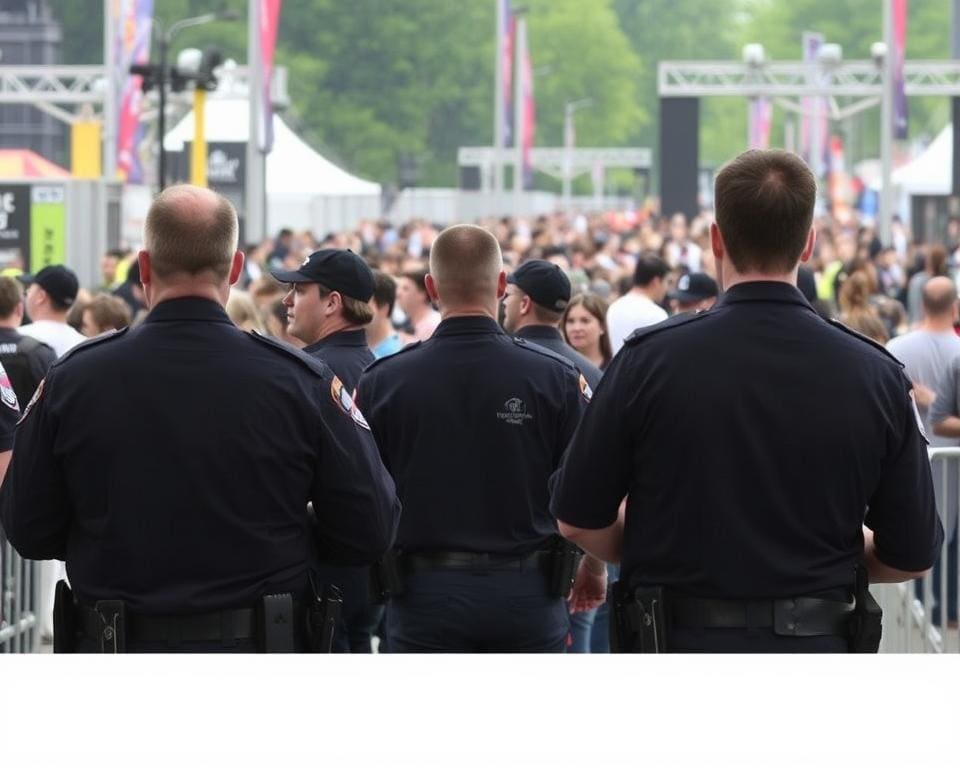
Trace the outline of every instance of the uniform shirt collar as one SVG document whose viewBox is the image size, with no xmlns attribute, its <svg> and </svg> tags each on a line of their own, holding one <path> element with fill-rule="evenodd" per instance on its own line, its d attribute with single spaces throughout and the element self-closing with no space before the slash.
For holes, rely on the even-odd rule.
<svg viewBox="0 0 960 768">
<path fill-rule="evenodd" d="M 217 302 L 210 299 L 199 297 L 181 297 L 166 300 L 154 306 L 144 320 L 145 323 L 169 321 L 196 320 L 232 324 L 224 308 Z"/>
<path fill-rule="evenodd" d="M 527 339 L 556 340 L 564 340 L 559 330 L 553 326 L 543 325 L 530 325 L 519 329 L 513 334 L 514 336 Z"/>
<path fill-rule="evenodd" d="M 799 290 L 793 285 L 778 281 L 752 281 L 739 283 L 724 291 L 715 306 L 719 307 L 735 303 L 756 301 L 791 304 L 801 306 L 811 311 L 815 311 Z"/>
<path fill-rule="evenodd" d="M 303 351 L 309 354 L 324 348 L 335 347 L 358 347 L 362 348 L 367 347 L 367 339 L 364 329 L 353 329 L 351 330 L 342 330 L 331 334 L 305 347 Z"/>
<path fill-rule="evenodd" d="M 461 316 L 443 319 L 432 336 L 443 336 L 465 334 L 498 333 L 504 332 L 498 323 L 490 317 L 477 315 L 478 316 Z"/>
</svg>

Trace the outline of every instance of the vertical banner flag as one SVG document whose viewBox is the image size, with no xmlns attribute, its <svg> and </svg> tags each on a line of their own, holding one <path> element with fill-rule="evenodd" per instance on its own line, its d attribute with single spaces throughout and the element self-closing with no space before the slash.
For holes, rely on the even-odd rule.
<svg viewBox="0 0 960 768">
<path fill-rule="evenodd" d="M 830 139 L 828 186 L 828 195 L 831 211 L 835 219 L 844 224 L 850 222 L 852 214 L 850 204 L 852 200 L 851 182 L 845 166 L 845 156 L 843 139 L 833 135 Z"/>
<path fill-rule="evenodd" d="M 753 98 L 749 103 L 748 109 L 749 141 L 749 149 L 768 149 L 769 145 L 772 122 L 773 104 L 768 98 Z"/>
<path fill-rule="evenodd" d="M 531 156 L 535 133 L 535 107 L 534 88 L 532 64 L 526 37 L 526 24 L 520 28 L 524 39 L 518 42 L 518 47 L 523 53 L 523 59 L 520 63 L 520 68 L 522 104 L 517 106 L 522 110 L 522 134 L 519 138 L 522 143 L 523 187 L 527 189 L 532 188 L 533 178 L 532 160 Z"/>
<path fill-rule="evenodd" d="M 907 15 L 908 0 L 888 0 L 892 5 L 893 42 L 892 61 L 893 109 L 892 113 L 893 127 L 893 137 L 898 140 L 903 140 L 907 138 L 908 120 L 908 109 L 905 88 L 904 69 L 906 49 Z"/>
<path fill-rule="evenodd" d="M 805 97 L 800 100 L 803 111 L 801 122 L 800 152 L 815 171 L 823 167 L 828 148 L 828 106 L 824 97 Z M 821 33 L 804 32 L 802 38 L 803 60 L 811 72 L 810 77 L 812 81 L 819 82 L 821 75 L 817 67 L 817 59 L 819 52 L 826 40 Z M 811 156 L 815 145 L 820 148 L 820 158 L 815 159 Z M 814 131 L 817 135 L 814 141 Z"/>
<path fill-rule="evenodd" d="M 503 94 L 503 147 L 509 147 L 513 145 L 513 77 L 516 24 L 516 20 L 512 12 L 510 0 L 498 0 L 502 8 L 500 16 L 502 20 L 502 26 L 498 34 L 498 44 L 500 48 Z"/>
<path fill-rule="evenodd" d="M 272 149 L 274 137 L 273 132 L 273 122 L 272 101 L 270 93 L 277 34 L 282 0 L 259 0 L 259 31 L 260 59 L 263 71 L 260 115 L 262 119 L 260 134 L 257 138 L 260 151 L 268 154 Z"/>
<path fill-rule="evenodd" d="M 143 136 L 143 127 L 140 122 L 142 98 L 141 76 L 128 74 L 131 64 L 145 64 L 149 62 L 152 27 L 153 0 L 114 0 L 110 5 L 110 11 L 114 16 L 114 29 L 118 30 L 114 42 L 115 60 L 122 79 L 119 99 L 116 154 L 118 176 L 128 183 L 143 183 L 143 171 L 137 152 L 137 147 Z"/>
</svg>

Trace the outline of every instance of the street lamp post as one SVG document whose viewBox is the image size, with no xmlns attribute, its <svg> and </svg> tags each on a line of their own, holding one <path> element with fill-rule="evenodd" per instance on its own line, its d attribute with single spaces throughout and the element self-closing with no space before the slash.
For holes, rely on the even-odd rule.
<svg viewBox="0 0 960 768">
<path fill-rule="evenodd" d="M 591 106 L 593 102 L 593 98 L 583 98 L 579 99 L 566 101 L 564 109 L 564 145 L 563 168 L 563 187 L 562 194 L 564 211 L 569 213 L 571 209 L 573 151 L 575 147 L 575 136 L 574 115 L 577 110 Z"/>
</svg>

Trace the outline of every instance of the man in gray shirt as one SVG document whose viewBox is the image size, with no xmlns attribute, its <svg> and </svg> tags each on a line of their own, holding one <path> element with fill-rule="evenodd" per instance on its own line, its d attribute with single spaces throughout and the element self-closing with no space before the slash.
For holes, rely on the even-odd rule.
<svg viewBox="0 0 960 768">
<path fill-rule="evenodd" d="M 960 436 L 960 417 L 956 430 L 943 432 L 940 427 L 943 420 L 960 414 L 957 376 L 960 371 L 960 339 L 953 329 L 958 317 L 956 286 L 948 277 L 931 277 L 922 288 L 923 320 L 919 329 L 892 339 L 886 348 L 904 363 L 906 373 L 914 384 L 914 397 L 931 447 L 956 447 Z M 958 502 L 958 477 L 956 471 L 949 471 L 944 488 L 944 461 L 935 461 L 932 466 L 935 493 L 939 512 L 943 520 L 951 556 L 948 561 L 949 582 L 951 586 L 948 591 L 949 619 L 955 621 L 956 601 L 954 595 L 956 583 L 956 567 L 955 542 Z M 937 591 L 939 582 L 939 570 L 932 577 Z M 939 609 L 934 611 L 933 621 L 939 622 Z"/>
</svg>

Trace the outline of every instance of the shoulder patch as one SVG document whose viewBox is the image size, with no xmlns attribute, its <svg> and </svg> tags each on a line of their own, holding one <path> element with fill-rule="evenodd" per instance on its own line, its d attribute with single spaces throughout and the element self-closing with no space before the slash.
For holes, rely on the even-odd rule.
<svg viewBox="0 0 960 768">
<path fill-rule="evenodd" d="M 512 336 L 510 337 L 514 344 L 527 350 L 558 361 L 579 374 L 579 369 L 568 359 L 540 345 L 520 337 Z"/>
<path fill-rule="evenodd" d="M 702 312 L 689 312 L 675 315 L 655 324 L 639 328 L 634 331 L 624 340 L 624 347 L 631 347 L 636 345 L 642 340 L 653 334 L 693 322 L 704 318 L 710 316 L 710 312 L 704 311 Z"/>
<path fill-rule="evenodd" d="M 106 332 L 81 343 L 72 348 L 54 362 L 51 367 L 58 366 L 75 355 L 93 347 L 116 339 L 127 333 L 129 327 L 119 330 Z"/>
<path fill-rule="evenodd" d="M 9 377 L 0 365 L 0 400 L 5 406 L 18 413 L 20 410 L 17 396 L 13 388 Z"/>
<path fill-rule="evenodd" d="M 21 415 L 17 423 L 18 425 L 25 420 L 33 408 L 42 396 L 46 379 L 46 377 L 40 381 L 31 399 L 26 406 Z"/>
<path fill-rule="evenodd" d="M 586 402 L 588 403 L 592 400 L 593 392 L 585 377 L 581 373 L 579 380 L 581 394 Z"/>
<path fill-rule="evenodd" d="M 334 377 L 332 370 L 320 360 L 298 350 L 272 337 L 263 335 L 255 331 L 248 331 L 247 335 L 258 342 L 279 352 L 296 361 L 317 375 L 325 379 L 330 379 Z"/>
<path fill-rule="evenodd" d="M 352 419 L 357 425 L 366 430 L 371 431 L 369 425 L 356 404 L 356 402 L 338 377 L 334 375 L 331 385 L 330 393 L 333 400 L 337 407 Z"/>
<path fill-rule="evenodd" d="M 404 354 L 420 347 L 423 342 L 421 341 L 417 341 L 403 347 L 398 351 L 392 354 L 381 357 L 374 360 L 365 367 L 364 372 L 369 371 L 389 360 L 393 360 Z"/>
<path fill-rule="evenodd" d="M 828 319 L 829 324 L 862 341 L 875 348 L 897 364 L 899 368 L 904 369 L 905 367 L 901 361 L 883 345 L 851 328 L 847 326 L 838 320 L 832 319 Z"/>
</svg>

